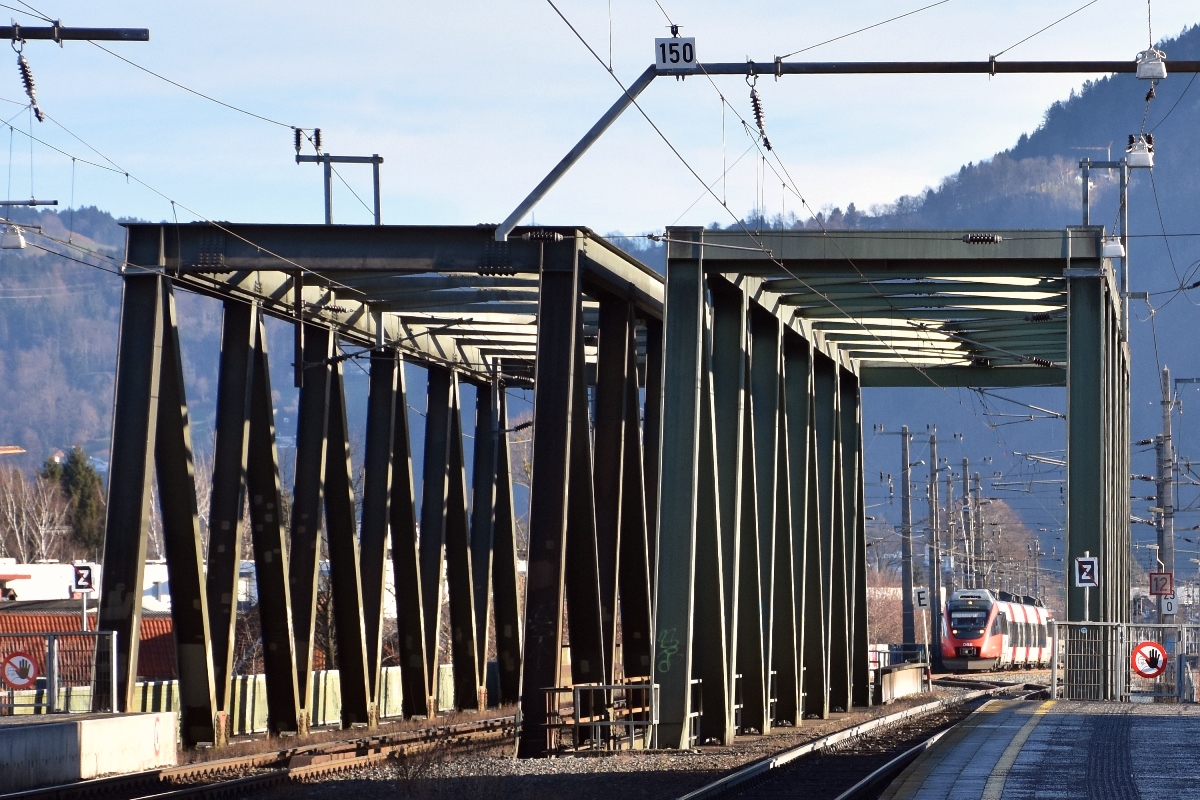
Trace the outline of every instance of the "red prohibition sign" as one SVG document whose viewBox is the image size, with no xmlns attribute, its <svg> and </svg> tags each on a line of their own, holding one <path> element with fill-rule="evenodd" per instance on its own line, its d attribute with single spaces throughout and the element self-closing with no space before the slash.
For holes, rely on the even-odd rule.
<svg viewBox="0 0 1200 800">
<path fill-rule="evenodd" d="M 9 654 L 0 665 L 0 679 L 11 688 L 18 690 L 30 688 L 35 682 L 37 677 L 37 670 L 36 665 L 31 656 L 23 652 L 17 651 Z"/>
<path fill-rule="evenodd" d="M 1131 656 L 1131 667 L 1136 674 L 1143 678 L 1150 679 L 1158 677 L 1167 669 L 1167 656 L 1161 644 L 1151 641 L 1143 641 L 1134 647 Z"/>
</svg>

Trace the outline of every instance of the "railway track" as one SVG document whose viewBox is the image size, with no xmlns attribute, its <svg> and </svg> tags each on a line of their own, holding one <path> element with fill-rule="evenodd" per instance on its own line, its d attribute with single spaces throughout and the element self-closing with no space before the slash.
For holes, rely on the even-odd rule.
<svg viewBox="0 0 1200 800">
<path fill-rule="evenodd" d="M 1046 690 L 1040 685 L 993 680 L 986 682 L 955 681 L 956 689 L 964 683 L 982 684 L 976 689 L 955 697 L 929 703 L 879 718 L 784 751 L 736 770 L 683 796 L 678 800 L 710 800 L 714 798 L 752 798 L 794 797 L 798 787 L 803 787 L 805 797 L 814 800 L 871 800 L 923 752 L 987 700 L 1003 694 L 1012 697 L 1032 696 Z"/>
<path fill-rule="evenodd" d="M 212 760 L 184 765 L 0 795 L 0 800 L 170 800 L 177 798 L 202 800 L 240 795 L 248 790 L 255 792 L 292 783 L 302 782 L 368 766 L 435 747 L 465 749 L 492 744 L 514 734 L 514 717 L 504 716 L 434 727 L 303 746 L 247 756 Z"/>
</svg>

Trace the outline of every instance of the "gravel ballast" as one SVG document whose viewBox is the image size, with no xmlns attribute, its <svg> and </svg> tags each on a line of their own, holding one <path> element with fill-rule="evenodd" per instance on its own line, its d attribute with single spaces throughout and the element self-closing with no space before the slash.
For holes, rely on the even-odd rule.
<svg viewBox="0 0 1200 800">
<path fill-rule="evenodd" d="M 511 743 L 468 751 L 440 748 L 395 762 L 348 772 L 315 783 L 288 788 L 279 795 L 288 800 L 375 800 L 379 798 L 427 798 L 477 800 L 543 800 L 560 797 L 576 799 L 619 800 L 626 798 L 674 798 L 708 783 L 738 767 L 871 719 L 932 701 L 966 693 L 959 689 L 938 689 L 931 693 L 903 699 L 889 705 L 836 714 L 825 720 L 807 720 L 798 728 L 779 728 L 767 735 L 740 736 L 729 746 L 706 746 L 691 750 L 626 751 L 525 760 L 515 760 Z"/>
</svg>

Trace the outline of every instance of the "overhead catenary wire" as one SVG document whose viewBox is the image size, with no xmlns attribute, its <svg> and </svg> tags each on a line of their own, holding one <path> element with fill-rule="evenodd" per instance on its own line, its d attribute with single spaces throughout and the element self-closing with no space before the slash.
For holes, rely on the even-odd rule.
<svg viewBox="0 0 1200 800">
<path fill-rule="evenodd" d="M 817 291 L 789 269 L 781 260 L 771 256 L 737 216 L 711 189 L 707 189 L 707 184 L 650 117 L 637 100 L 630 95 L 631 102 L 680 162 L 709 193 L 733 218 L 735 222 L 758 247 L 783 271 L 811 291 Z M 925 378 L 934 386 L 946 390 L 924 370 L 920 366 L 913 363 L 894 345 L 889 344 L 879 337 L 877 333 L 847 312 L 829 297 L 822 296 L 826 302 L 850 321 L 860 327 L 882 345 L 888 348 Z M 603 60 L 552 0 L 546 1 L 578 39 L 625 93 L 629 97 L 629 91 L 616 75 L 608 69 Z M 743 117 L 741 118 L 744 126 L 750 128 Z M 705 72 L 711 83 L 713 78 Z"/>
<path fill-rule="evenodd" d="M 1147 133 L 1152 133 L 1160 127 L 1169 118 L 1185 97 L 1195 81 L 1199 73 L 1193 73 L 1189 81 L 1180 95 L 1175 102 L 1167 112 Z"/>
<path fill-rule="evenodd" d="M 990 57 L 993 60 L 998 58 L 1005 53 L 1029 41 L 1039 35 L 1049 30 L 1069 18 L 1081 12 L 1087 8 L 1095 4 L 1099 0 L 1090 0 L 1088 2 L 1066 15 L 1002 50 Z"/>
<path fill-rule="evenodd" d="M 634 97 L 630 96 L 627 88 L 614 73 L 606 67 L 603 60 L 573 25 L 551 0 L 547 0 L 549 5 L 596 60 L 609 74 L 626 95 L 634 106 L 682 164 L 716 201 L 733 219 L 736 225 L 782 270 L 811 291 L 821 294 L 789 269 L 782 261 L 771 256 L 761 242 L 757 241 L 743 222 L 728 206 L 722 198 L 718 198 L 713 190 L 705 182 L 654 122 Z M 852 323 L 857 325 L 879 343 L 890 350 L 919 374 L 933 386 L 942 390 L 948 396 L 952 396 L 947 388 L 936 381 L 928 372 L 919 365 L 914 363 L 894 345 L 886 342 L 873 330 L 861 321 L 857 320 L 843 309 L 830 297 L 821 295 L 828 304 Z M 794 193 L 809 212 L 813 213 L 811 208 L 799 191 L 777 152 L 774 152 L 775 158 L 791 186 L 787 188 Z M 1004 447 L 1003 438 L 996 429 L 981 418 L 978 413 L 968 406 L 959 398 L 954 398 L 959 405 L 971 412 L 982 425 L 997 435 L 997 443 Z M 834 243 L 845 259 L 865 281 L 862 272 L 854 262 L 841 248 L 835 239 Z M 750 126 L 738 112 L 730 106 L 743 125 L 744 129 L 753 142 L 754 138 L 750 133 Z M 711 77 L 700 63 L 700 68 L 719 95 L 725 98 Z M 784 178 L 766 160 L 766 156 L 759 147 L 763 160 L 782 182 Z M 661 9 L 666 17 L 665 9 Z M 885 302 L 891 303 L 885 297 Z"/>
<path fill-rule="evenodd" d="M 203 92 L 191 88 L 139 64 L 96 42 L 92 41 L 92 45 L 114 57 L 137 69 L 187 92 L 238 113 L 275 125 L 291 129 L 308 130 L 310 129 L 294 125 L 256 113 L 216 98 Z"/>
<path fill-rule="evenodd" d="M 778 56 L 776 60 L 782 60 L 855 35 L 919 13 L 932 8 L 951 2 L 951 0 L 938 0 L 938 1 L 890 18 L 855 30 L 812 45 L 807 46 L 782 56 Z"/>
</svg>

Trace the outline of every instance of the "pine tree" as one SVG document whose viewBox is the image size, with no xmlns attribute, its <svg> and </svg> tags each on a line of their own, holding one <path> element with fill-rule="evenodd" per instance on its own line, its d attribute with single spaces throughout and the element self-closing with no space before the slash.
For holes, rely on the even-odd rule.
<svg viewBox="0 0 1200 800">
<path fill-rule="evenodd" d="M 62 463 L 49 458 L 43 467 L 42 476 L 58 482 L 69 502 L 69 519 L 72 530 L 72 539 L 75 545 L 87 551 L 94 557 L 99 555 L 103 545 L 105 521 L 103 496 L 101 478 L 80 446 L 76 446 Z"/>
</svg>

